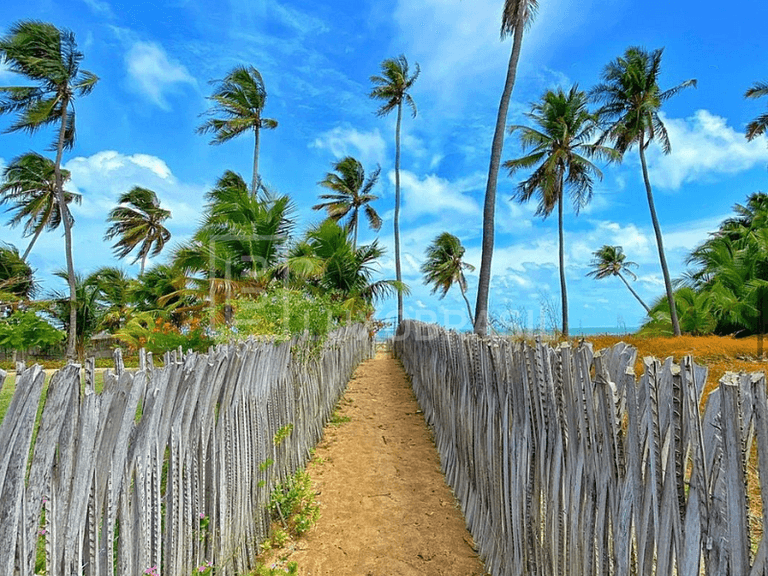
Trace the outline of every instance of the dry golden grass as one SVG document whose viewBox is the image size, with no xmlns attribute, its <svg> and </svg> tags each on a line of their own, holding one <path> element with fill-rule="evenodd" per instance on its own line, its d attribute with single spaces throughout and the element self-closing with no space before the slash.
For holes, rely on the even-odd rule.
<svg viewBox="0 0 768 576">
<path fill-rule="evenodd" d="M 636 375 L 641 375 L 643 370 L 642 357 L 653 356 L 663 360 L 671 355 L 676 361 L 687 355 L 692 355 L 696 364 L 708 366 L 709 371 L 705 392 L 705 396 L 718 385 L 719 381 L 726 372 L 743 372 L 767 371 L 768 362 L 758 359 L 758 340 L 756 336 L 739 339 L 727 336 L 642 337 L 631 335 L 618 336 L 600 335 L 587 338 L 593 345 L 595 350 L 610 347 L 621 341 L 630 344 L 638 350 L 638 360 L 635 367 Z M 768 348 L 768 338 L 764 343 Z"/>
</svg>

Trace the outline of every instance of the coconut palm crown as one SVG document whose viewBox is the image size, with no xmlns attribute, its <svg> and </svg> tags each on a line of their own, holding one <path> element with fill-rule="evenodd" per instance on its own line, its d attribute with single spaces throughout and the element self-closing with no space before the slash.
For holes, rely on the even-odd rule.
<svg viewBox="0 0 768 576">
<path fill-rule="evenodd" d="M 325 201 L 313 206 L 313 210 L 326 210 L 330 218 L 338 222 L 346 218 L 345 228 L 354 232 L 354 239 L 353 246 L 357 247 L 360 209 L 363 209 L 370 228 L 377 231 L 381 228 L 382 220 L 378 213 L 370 204 L 379 198 L 371 192 L 377 183 L 380 173 L 379 166 L 366 179 L 364 169 L 361 163 L 353 157 L 348 156 L 333 165 L 336 174 L 329 172 L 319 185 L 332 191 L 331 193 L 319 195 L 320 199 Z"/>
<path fill-rule="evenodd" d="M 198 128 L 197 132 L 202 134 L 213 133 L 212 144 L 221 144 L 248 131 L 254 131 L 254 150 L 251 192 L 255 195 L 261 180 L 258 170 L 260 138 L 260 129 L 275 129 L 278 124 L 277 120 L 261 117 L 266 103 L 267 95 L 262 76 L 254 66 L 237 66 L 222 81 L 213 81 L 217 86 L 209 99 L 215 104 L 206 114 L 219 116 L 208 120 Z"/>
<path fill-rule="evenodd" d="M 123 258 L 138 248 L 134 262 L 141 261 L 140 274 L 143 274 L 147 258 L 158 256 L 172 235 L 162 223 L 171 216 L 171 212 L 161 207 L 158 197 L 154 191 L 137 186 L 120 196 L 117 206 L 109 214 L 107 221 L 112 223 L 105 235 L 105 240 L 118 239 L 113 246 L 114 254 L 119 258 Z"/>
<path fill-rule="evenodd" d="M 651 309 L 641 298 L 626 280 L 625 275 L 636 281 L 637 277 L 631 269 L 636 268 L 639 264 L 627 260 L 622 246 L 604 245 L 593 253 L 593 259 L 590 264 L 593 269 L 586 275 L 599 280 L 612 276 L 616 276 L 621 279 L 631 293 L 640 303 L 649 314 Z"/>
<path fill-rule="evenodd" d="M 421 267 L 421 271 L 424 276 L 424 283 L 432 286 L 432 294 L 440 292 L 440 299 L 444 298 L 452 286 L 458 285 L 466 305 L 470 323 L 474 322 L 470 304 L 466 296 L 467 282 L 464 271 L 474 271 L 474 266 L 462 260 L 466 250 L 457 237 L 447 232 L 443 232 L 437 236 L 425 251 L 426 259 Z"/>
<path fill-rule="evenodd" d="M 24 236 L 33 236 L 21 259 L 26 261 L 34 245 L 42 232 L 55 230 L 63 223 L 56 196 L 56 183 L 54 162 L 34 152 L 30 152 L 14 159 L 4 170 L 0 190 L 0 204 L 10 204 L 6 211 L 14 213 L 8 224 L 12 228 L 24 222 Z M 67 204 L 73 202 L 80 204 L 83 198 L 80 194 L 68 191 L 63 191 Z M 62 179 L 65 183 L 70 177 L 69 171 L 61 169 Z M 67 214 L 71 226 L 75 221 L 68 209 Z"/>
</svg>

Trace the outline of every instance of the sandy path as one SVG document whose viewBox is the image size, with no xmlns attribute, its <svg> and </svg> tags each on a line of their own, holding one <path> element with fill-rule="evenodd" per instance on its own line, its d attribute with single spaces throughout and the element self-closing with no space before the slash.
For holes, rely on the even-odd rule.
<svg viewBox="0 0 768 576">
<path fill-rule="evenodd" d="M 307 467 L 319 493 L 321 517 L 316 526 L 297 543 L 288 560 L 297 562 L 301 576 L 385 576 L 402 575 L 435 576 L 439 575 L 480 576 L 486 573 L 471 546 L 472 541 L 451 491 L 445 483 L 434 444 L 400 364 L 386 353 L 379 353 L 376 358 L 363 363 L 356 372 L 341 403 L 339 414 L 351 420 L 328 428 L 316 452 L 318 460 Z"/>
</svg>

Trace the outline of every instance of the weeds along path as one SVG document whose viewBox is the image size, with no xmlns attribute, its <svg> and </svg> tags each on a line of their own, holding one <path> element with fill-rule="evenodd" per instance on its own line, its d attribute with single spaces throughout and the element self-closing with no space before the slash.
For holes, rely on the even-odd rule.
<svg viewBox="0 0 768 576">
<path fill-rule="evenodd" d="M 327 427 L 314 461 L 308 468 L 319 495 L 321 516 L 316 526 L 296 543 L 287 560 L 297 562 L 301 576 L 385 576 L 402 575 L 435 576 L 439 575 L 482 576 L 485 572 L 475 552 L 462 515 L 440 469 L 437 451 L 401 365 L 387 353 L 379 352 L 375 359 L 364 362 L 356 371 L 332 423 Z"/>
</svg>

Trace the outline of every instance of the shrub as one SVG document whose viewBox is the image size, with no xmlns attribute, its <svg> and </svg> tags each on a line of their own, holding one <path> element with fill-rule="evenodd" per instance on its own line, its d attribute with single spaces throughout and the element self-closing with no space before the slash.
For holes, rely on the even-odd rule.
<svg viewBox="0 0 768 576">
<path fill-rule="evenodd" d="M 338 327 L 353 321 L 362 320 L 359 314 L 351 314 L 341 301 L 328 294 L 312 295 L 299 291 L 281 287 L 276 287 L 254 299 L 240 298 L 230 301 L 232 312 L 230 324 L 218 330 L 215 336 L 216 342 L 225 342 L 250 336 L 276 336 L 280 338 L 289 338 L 307 332 L 314 337 L 322 337 Z"/>
</svg>

